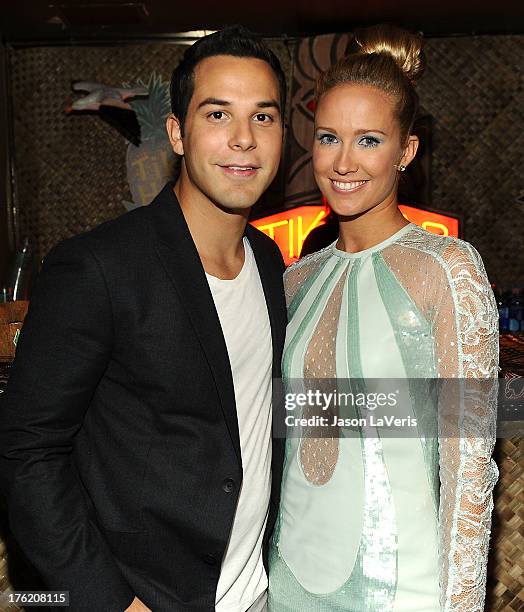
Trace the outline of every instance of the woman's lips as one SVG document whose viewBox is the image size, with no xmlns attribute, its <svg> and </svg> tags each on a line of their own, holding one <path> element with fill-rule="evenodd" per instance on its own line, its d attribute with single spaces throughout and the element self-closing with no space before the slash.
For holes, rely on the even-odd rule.
<svg viewBox="0 0 524 612">
<path fill-rule="evenodd" d="M 364 187 L 368 180 L 356 181 L 339 181 L 331 179 L 333 190 L 339 193 L 351 193 L 357 191 Z"/>
</svg>

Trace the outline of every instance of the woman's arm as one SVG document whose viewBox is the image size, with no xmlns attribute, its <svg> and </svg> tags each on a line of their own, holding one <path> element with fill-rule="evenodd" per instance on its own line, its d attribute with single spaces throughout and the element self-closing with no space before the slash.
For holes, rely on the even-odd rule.
<svg viewBox="0 0 524 612">
<path fill-rule="evenodd" d="M 498 476 L 498 470 L 492 458 L 495 437 L 498 361 L 498 315 L 495 300 L 480 257 L 474 248 L 463 242 L 452 242 L 447 245 L 440 256 L 445 274 L 440 290 L 440 298 L 435 309 L 433 330 L 435 341 L 438 375 L 442 380 L 439 408 L 440 499 L 439 526 L 441 605 L 443 611 L 483 612 L 484 608 L 487 560 L 493 503 L 492 492 Z"/>
</svg>

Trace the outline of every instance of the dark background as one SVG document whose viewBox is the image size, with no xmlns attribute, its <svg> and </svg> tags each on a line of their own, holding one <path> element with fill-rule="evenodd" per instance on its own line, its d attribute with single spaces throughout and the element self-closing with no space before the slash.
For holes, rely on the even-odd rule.
<svg viewBox="0 0 524 612">
<path fill-rule="evenodd" d="M 87 39 L 115 38 L 119 35 L 147 38 L 200 29 L 217 29 L 225 24 L 241 23 L 262 34 L 269 36 L 301 36 L 350 30 L 357 26 L 386 21 L 396 22 L 408 28 L 422 30 L 428 36 L 453 35 L 457 34 L 512 33 L 522 32 L 523 20 L 522 2 L 518 0 L 503 0 L 496 2 L 481 0 L 369 0 L 365 2 L 351 2 L 347 0 L 298 0 L 287 2 L 272 0 L 249 4 L 242 0 L 231 0 L 221 3 L 214 0 L 201 0 L 197 2 L 173 2 L 166 0 L 147 0 L 135 2 L 131 0 L 17 0 L 2 3 L 2 30 L 8 42 L 17 42 L 58 40 L 67 41 L 83 37 Z"/>
</svg>

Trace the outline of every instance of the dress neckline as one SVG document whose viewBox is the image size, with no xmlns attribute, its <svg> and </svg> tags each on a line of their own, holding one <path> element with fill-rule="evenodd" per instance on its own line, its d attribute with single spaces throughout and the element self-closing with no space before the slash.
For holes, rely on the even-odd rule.
<svg viewBox="0 0 524 612">
<path fill-rule="evenodd" d="M 336 248 L 336 245 L 338 238 L 332 243 L 331 248 L 332 254 L 340 258 L 349 259 L 359 258 L 375 252 L 379 251 L 400 238 L 414 227 L 415 223 L 409 223 L 401 228 L 384 240 L 369 248 L 356 252 L 348 252 Z"/>
</svg>

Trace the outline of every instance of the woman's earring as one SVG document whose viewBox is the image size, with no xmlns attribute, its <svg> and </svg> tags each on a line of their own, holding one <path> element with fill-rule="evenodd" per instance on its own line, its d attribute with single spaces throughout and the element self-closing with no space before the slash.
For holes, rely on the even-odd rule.
<svg viewBox="0 0 524 612">
<path fill-rule="evenodd" d="M 402 164 L 398 165 L 394 165 L 394 167 L 398 169 L 400 172 L 404 172 L 406 170 L 406 166 Z"/>
</svg>

